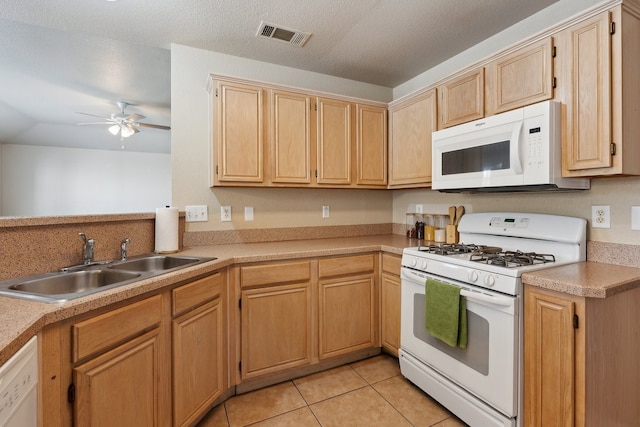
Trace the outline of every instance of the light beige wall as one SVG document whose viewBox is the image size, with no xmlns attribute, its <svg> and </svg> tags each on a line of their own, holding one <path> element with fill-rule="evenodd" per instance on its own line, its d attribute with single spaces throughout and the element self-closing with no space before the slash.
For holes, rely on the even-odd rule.
<svg viewBox="0 0 640 427">
<path fill-rule="evenodd" d="M 209 95 L 205 89 L 209 74 L 214 73 L 385 102 L 391 99 L 392 89 L 231 56 L 173 44 L 171 53 L 172 109 L 172 204 L 182 210 L 187 205 L 208 205 L 210 221 L 202 223 L 188 223 L 185 231 L 225 230 L 238 229 L 388 223 L 391 219 L 392 194 L 388 191 L 293 189 L 209 188 L 209 154 L 210 142 Z M 220 209 L 223 205 L 232 207 L 232 222 L 220 222 Z M 244 206 L 254 206 L 254 221 L 244 222 Z M 331 216 L 327 220 L 321 217 L 322 205 L 330 205 Z"/>
<path fill-rule="evenodd" d="M 393 201 L 393 223 L 405 223 L 406 213 L 415 210 L 415 204 L 423 204 L 424 212 L 445 213 L 448 205 L 464 205 L 467 212 L 499 211 L 545 213 L 581 217 L 588 220 L 588 240 L 640 245 L 640 231 L 631 230 L 631 206 L 640 206 L 640 178 L 603 178 L 591 180 L 591 189 L 579 192 L 500 194 L 447 194 L 429 190 L 409 190 L 395 191 Z M 611 229 L 591 228 L 591 205 L 609 205 L 611 210 Z"/>
</svg>

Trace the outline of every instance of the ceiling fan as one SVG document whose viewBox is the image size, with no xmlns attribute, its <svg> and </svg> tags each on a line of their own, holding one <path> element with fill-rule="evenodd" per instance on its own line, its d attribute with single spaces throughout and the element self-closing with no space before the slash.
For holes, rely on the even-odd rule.
<svg viewBox="0 0 640 427">
<path fill-rule="evenodd" d="M 80 114 L 95 117 L 103 118 L 105 121 L 101 122 L 79 123 L 77 125 L 110 125 L 109 132 L 116 136 L 120 134 L 120 138 L 127 138 L 132 135 L 139 132 L 139 127 L 145 127 L 166 130 L 170 130 L 170 126 L 139 122 L 146 117 L 137 113 L 129 114 L 125 113 L 125 109 L 129 104 L 123 101 L 118 101 L 117 105 L 120 109 L 120 113 L 111 113 L 110 117 L 104 117 L 88 113 L 78 112 Z"/>
</svg>

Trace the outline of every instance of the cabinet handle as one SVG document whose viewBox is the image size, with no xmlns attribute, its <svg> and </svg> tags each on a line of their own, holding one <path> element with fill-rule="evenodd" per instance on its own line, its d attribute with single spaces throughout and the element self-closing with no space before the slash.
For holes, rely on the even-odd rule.
<svg viewBox="0 0 640 427">
<path fill-rule="evenodd" d="M 616 153 L 616 145 L 615 143 L 611 143 L 610 146 L 610 153 L 611 155 L 615 155 Z"/>
<path fill-rule="evenodd" d="M 610 33 L 611 35 L 615 34 L 615 30 L 616 30 L 615 26 L 615 22 L 611 22 L 610 27 Z"/>
</svg>

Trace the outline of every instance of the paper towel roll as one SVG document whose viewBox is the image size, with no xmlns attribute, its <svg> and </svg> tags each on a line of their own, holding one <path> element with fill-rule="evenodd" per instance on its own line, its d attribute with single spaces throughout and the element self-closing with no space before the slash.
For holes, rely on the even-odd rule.
<svg viewBox="0 0 640 427">
<path fill-rule="evenodd" d="M 178 251 L 179 239 L 178 241 L 179 215 L 178 208 L 166 206 L 168 207 L 156 208 L 155 231 L 155 253 L 174 253 Z"/>
</svg>

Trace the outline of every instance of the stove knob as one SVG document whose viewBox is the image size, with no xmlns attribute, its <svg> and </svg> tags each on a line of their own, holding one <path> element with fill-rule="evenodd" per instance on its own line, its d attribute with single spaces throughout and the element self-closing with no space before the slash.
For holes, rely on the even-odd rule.
<svg viewBox="0 0 640 427">
<path fill-rule="evenodd" d="M 478 273 L 475 271 L 471 271 L 468 276 L 469 281 L 470 281 L 475 283 L 478 279 Z"/>
<path fill-rule="evenodd" d="M 494 286 L 495 284 L 495 278 L 491 275 L 487 275 L 484 280 L 484 284 L 488 286 Z"/>
<path fill-rule="evenodd" d="M 421 268 L 422 270 L 426 270 L 427 268 L 427 260 L 422 260 L 421 264 Z"/>
<path fill-rule="evenodd" d="M 412 267 L 416 267 L 417 263 L 417 262 L 416 258 L 411 258 L 409 262 L 410 262 L 410 266 Z"/>
</svg>

